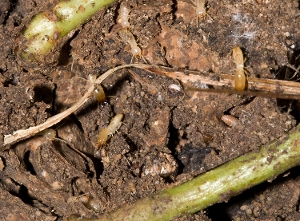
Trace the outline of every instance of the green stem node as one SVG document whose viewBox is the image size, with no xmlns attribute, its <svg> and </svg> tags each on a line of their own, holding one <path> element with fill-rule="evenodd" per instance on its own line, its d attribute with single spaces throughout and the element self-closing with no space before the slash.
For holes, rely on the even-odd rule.
<svg viewBox="0 0 300 221">
<path fill-rule="evenodd" d="M 24 33 L 25 40 L 25 46 L 21 45 L 23 58 L 30 60 L 42 60 L 38 57 L 45 55 L 52 50 L 59 40 L 65 36 L 78 26 L 86 21 L 95 13 L 100 9 L 109 4 L 115 0 L 67 0 L 65 1 L 61 1 L 52 9 L 48 11 L 40 13 L 33 18 L 26 29 Z"/>
</svg>

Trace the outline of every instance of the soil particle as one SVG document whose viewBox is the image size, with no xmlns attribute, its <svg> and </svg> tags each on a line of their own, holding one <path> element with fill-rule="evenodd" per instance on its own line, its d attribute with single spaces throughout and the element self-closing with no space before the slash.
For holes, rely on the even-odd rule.
<svg viewBox="0 0 300 221">
<path fill-rule="evenodd" d="M 0 187 L 1 202 L 1 206 L 0 208 L 1 214 L 0 216 L 1 220 L 13 221 L 18 220 L 37 220 L 54 221 L 56 218 L 51 215 L 48 215 L 40 211 L 39 208 L 35 208 L 22 202 L 19 198 L 11 194 L 7 191 L 1 188 Z"/>
<path fill-rule="evenodd" d="M 299 185 L 291 179 L 284 184 L 280 182 L 276 182 L 272 188 L 264 190 L 252 197 L 250 201 L 241 202 L 240 211 L 235 211 L 235 214 L 233 220 L 268 220 L 272 219 L 277 220 L 296 220 L 299 216 L 295 210 L 299 196 Z M 284 203 L 287 198 L 288 198 L 289 204 Z M 277 192 L 280 191 L 280 193 Z"/>
<path fill-rule="evenodd" d="M 180 160 L 183 165 L 183 172 L 186 173 L 196 171 L 201 171 L 201 167 L 203 171 L 204 168 L 205 170 L 205 165 L 203 165 L 203 161 L 206 155 L 210 153 L 212 149 L 208 148 L 194 148 L 188 145 L 185 145 L 181 150 L 178 155 L 178 159 Z"/>
</svg>

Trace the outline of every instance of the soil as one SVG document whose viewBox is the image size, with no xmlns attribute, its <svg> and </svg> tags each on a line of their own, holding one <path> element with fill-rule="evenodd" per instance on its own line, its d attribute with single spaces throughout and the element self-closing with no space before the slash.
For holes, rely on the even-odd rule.
<svg viewBox="0 0 300 221">
<path fill-rule="evenodd" d="M 241 0 L 207 0 L 207 16 L 198 18 L 192 0 L 163 0 L 159 1 L 141 0 L 124 1 L 131 10 L 129 15 L 130 29 L 142 51 L 142 58 L 132 57 L 129 45 L 119 37 L 118 32 L 121 28 L 118 22 L 120 5 L 118 1 L 95 15 L 86 23 L 77 29 L 59 52 L 59 57 L 41 64 L 27 64 L 14 53 L 23 29 L 34 15 L 54 5 L 58 1 L 24 0 L 14 1 L 4 0 L 0 2 L 0 107 L 1 150 L 0 155 L 0 211 L 1 220 L 63 220 L 75 213 L 85 217 L 94 217 L 133 202 L 158 191 L 183 182 L 248 152 L 258 150 L 260 146 L 277 139 L 296 126 L 299 120 L 299 102 L 295 101 L 222 93 L 213 93 L 185 90 L 179 81 L 148 73 L 134 68 L 121 70 L 104 81 L 103 85 L 107 98 L 103 104 L 91 99 L 78 111 L 54 127 L 58 138 L 50 139 L 42 134 L 10 146 L 2 146 L 4 135 L 39 124 L 68 107 L 79 99 L 90 85 L 89 78 L 93 75 L 97 76 L 113 67 L 131 62 L 161 65 L 180 70 L 195 70 L 203 73 L 234 74 L 235 68 L 231 53 L 234 46 L 242 47 L 248 76 L 260 78 L 282 79 L 295 81 L 299 79 L 298 71 L 292 70 L 299 66 L 300 38 L 299 2 L 295 0 Z M 224 203 L 217 204 L 195 214 L 177 218 L 173 220 L 300 220 L 299 205 L 300 189 L 299 184 L 300 172 L 295 168 L 271 182 L 261 184 Z M 121 126 L 100 149 L 96 143 L 99 132 L 108 125 L 113 116 L 120 113 L 124 115 Z M 233 115 L 237 120 L 237 125 L 230 127 L 220 120 L 223 115 Z"/>
</svg>

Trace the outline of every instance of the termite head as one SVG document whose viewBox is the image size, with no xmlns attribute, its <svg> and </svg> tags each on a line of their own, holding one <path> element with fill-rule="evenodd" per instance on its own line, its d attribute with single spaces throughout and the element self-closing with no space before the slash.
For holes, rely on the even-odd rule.
<svg viewBox="0 0 300 221">
<path fill-rule="evenodd" d="M 93 93 L 96 100 L 101 103 L 105 101 L 106 100 L 106 96 L 103 89 L 101 85 L 97 85 L 95 88 Z"/>
<path fill-rule="evenodd" d="M 137 45 L 135 45 L 135 46 L 131 48 L 131 52 L 134 57 L 136 58 L 140 58 L 142 56 L 142 52 L 140 47 Z"/>
<path fill-rule="evenodd" d="M 199 19 L 205 18 L 207 14 L 206 11 L 206 9 L 204 8 L 197 8 L 196 10 L 196 14 Z"/>
<path fill-rule="evenodd" d="M 195 2 L 196 10 L 196 14 L 199 20 L 200 19 L 205 18 L 207 16 L 206 7 L 206 1 L 204 0 L 196 0 Z"/>
</svg>

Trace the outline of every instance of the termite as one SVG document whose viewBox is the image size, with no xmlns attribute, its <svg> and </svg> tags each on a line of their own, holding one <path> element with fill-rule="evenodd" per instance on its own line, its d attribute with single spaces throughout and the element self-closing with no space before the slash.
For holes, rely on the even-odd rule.
<svg viewBox="0 0 300 221">
<path fill-rule="evenodd" d="M 207 16 L 209 16 L 212 20 L 212 17 L 207 13 L 206 6 L 207 1 L 205 0 L 193 0 L 193 4 L 195 5 L 196 10 L 195 10 L 197 18 L 197 23 L 199 27 L 199 20 L 200 20 L 206 17 Z"/>
<path fill-rule="evenodd" d="M 242 49 L 241 51 L 240 47 L 237 46 L 233 48 L 233 59 L 236 65 L 236 70 L 234 80 L 235 89 L 238 90 L 245 90 L 246 86 L 246 77 L 244 69 L 244 59 Z"/>
<path fill-rule="evenodd" d="M 122 123 L 121 121 L 123 117 L 123 114 L 117 114 L 117 115 L 113 117 L 109 125 L 105 128 L 101 130 L 98 136 L 98 147 L 105 145 L 110 135 L 113 135 L 120 127 Z"/>
<path fill-rule="evenodd" d="M 228 126 L 233 127 L 237 125 L 238 123 L 238 119 L 231 115 L 223 115 L 221 118 L 222 121 Z"/>
<path fill-rule="evenodd" d="M 48 128 L 42 131 L 37 134 L 38 136 L 42 136 L 50 140 L 54 140 L 59 138 L 55 137 L 57 136 L 57 134 L 55 130 L 51 128 Z"/>
<path fill-rule="evenodd" d="M 68 145 L 68 141 L 67 143 L 66 141 L 62 139 L 57 137 L 57 133 L 56 130 L 55 130 L 51 128 L 47 128 L 47 129 L 41 131 L 36 135 L 38 136 L 42 136 L 51 141 L 60 141 Z"/>
<path fill-rule="evenodd" d="M 48 129 L 43 130 L 38 133 L 37 132 L 37 136 L 41 136 L 51 141 L 56 141 L 54 140 L 62 142 L 68 145 L 69 145 L 68 142 L 62 139 L 57 137 L 57 133 L 56 130 L 55 130 L 51 128 L 46 128 Z"/>
<path fill-rule="evenodd" d="M 132 33 L 127 29 L 122 29 L 118 32 L 119 34 L 119 35 L 122 40 L 123 41 L 129 44 L 131 49 L 131 52 L 134 57 L 138 58 L 142 56 L 141 48 L 137 45 L 136 41 Z"/>
<path fill-rule="evenodd" d="M 125 5 L 127 4 L 121 4 L 119 12 L 120 19 L 118 21 L 122 27 L 122 28 L 118 33 L 123 42 L 125 42 L 129 44 L 131 49 L 131 52 L 133 56 L 130 63 L 132 62 L 133 58 L 133 57 L 138 58 L 142 57 L 142 53 L 141 49 L 138 45 L 134 36 L 130 30 L 129 31 L 130 25 L 129 20 L 128 15 L 129 17 L 130 9 Z"/>
<path fill-rule="evenodd" d="M 130 10 L 125 4 L 121 4 L 119 11 L 119 14 L 120 18 L 118 22 L 119 22 L 123 29 L 124 28 L 129 28 L 130 26 L 129 20 L 128 15 L 129 17 Z"/>
<path fill-rule="evenodd" d="M 101 211 L 100 210 L 100 201 L 95 199 L 87 194 L 83 194 L 79 196 L 75 196 L 71 197 L 67 200 L 67 203 L 72 203 L 79 202 L 83 203 L 86 208 L 91 209 L 97 212 Z"/>
</svg>

